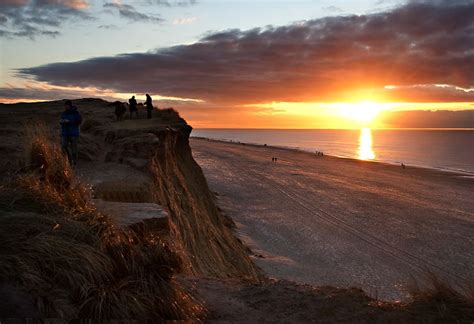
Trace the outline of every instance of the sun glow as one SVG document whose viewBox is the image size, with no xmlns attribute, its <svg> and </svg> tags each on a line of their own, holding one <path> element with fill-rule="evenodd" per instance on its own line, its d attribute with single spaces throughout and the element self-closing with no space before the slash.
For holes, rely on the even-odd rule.
<svg viewBox="0 0 474 324">
<path fill-rule="evenodd" d="M 377 129 L 395 126 L 386 123 L 386 117 L 391 112 L 411 110 L 433 110 L 433 106 L 438 110 L 449 110 L 458 111 L 472 109 L 472 103 L 421 103 L 399 102 L 387 102 L 380 98 L 374 98 L 368 95 L 354 97 L 353 101 L 343 102 L 272 102 L 242 105 L 232 110 L 231 118 L 227 115 L 223 115 L 224 123 L 217 123 L 216 114 L 212 115 L 211 121 L 206 120 L 206 124 L 198 123 L 187 115 L 183 115 L 192 121 L 194 126 L 203 128 L 215 126 L 233 128 L 279 128 L 292 129 L 303 128 L 336 129 L 358 129 L 365 128 Z"/>
<path fill-rule="evenodd" d="M 357 103 L 342 103 L 338 105 L 339 110 L 341 115 L 345 117 L 353 120 L 360 123 L 369 123 L 373 121 L 378 115 L 382 110 L 386 110 L 384 106 L 376 102 L 368 101 L 365 101 Z"/>
<path fill-rule="evenodd" d="M 399 108 L 400 103 L 393 103 L 364 100 L 365 101 L 341 102 L 275 102 L 260 104 L 253 104 L 243 105 L 244 108 L 255 108 L 254 115 L 264 117 L 269 116 L 283 118 L 290 124 L 297 125 L 289 127 L 285 125 L 283 128 L 326 128 L 349 129 L 359 129 L 365 127 L 380 127 L 377 118 L 380 112 Z"/>
</svg>

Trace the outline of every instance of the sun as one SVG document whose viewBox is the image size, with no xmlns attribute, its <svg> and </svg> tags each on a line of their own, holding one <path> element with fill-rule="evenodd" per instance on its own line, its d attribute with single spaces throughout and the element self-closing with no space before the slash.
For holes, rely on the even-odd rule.
<svg viewBox="0 0 474 324">
<path fill-rule="evenodd" d="M 372 122 L 384 108 L 381 104 L 376 102 L 370 101 L 361 101 L 363 102 L 351 103 L 342 103 L 338 105 L 339 112 L 342 116 L 350 119 L 357 122 L 365 124 Z"/>
</svg>

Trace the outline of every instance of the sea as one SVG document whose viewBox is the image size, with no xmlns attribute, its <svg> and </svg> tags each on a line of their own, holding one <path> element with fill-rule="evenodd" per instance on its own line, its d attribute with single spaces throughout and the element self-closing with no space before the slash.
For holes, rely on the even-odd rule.
<svg viewBox="0 0 474 324">
<path fill-rule="evenodd" d="M 364 160 L 377 161 L 396 164 L 400 164 L 465 173 L 470 176 L 474 175 L 474 129 L 377 129 L 364 128 L 355 130 L 301 129 L 194 129 L 191 136 L 208 138 L 226 141 L 267 145 L 304 150 L 310 152 L 322 152 L 327 155 Z"/>
</svg>

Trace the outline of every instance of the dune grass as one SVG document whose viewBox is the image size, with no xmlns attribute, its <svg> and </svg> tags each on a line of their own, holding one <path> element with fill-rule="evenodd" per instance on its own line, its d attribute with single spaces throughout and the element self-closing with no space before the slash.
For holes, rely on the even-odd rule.
<svg viewBox="0 0 474 324">
<path fill-rule="evenodd" d="M 423 285 L 413 284 L 408 290 L 411 297 L 411 301 L 402 307 L 415 318 L 428 322 L 451 323 L 472 323 L 474 320 L 474 287 L 471 282 L 457 283 L 456 287 L 452 284 L 431 272 L 426 272 L 425 279 Z"/>
<path fill-rule="evenodd" d="M 119 228 L 107 216 L 98 212 L 92 203 L 92 189 L 78 181 L 58 145 L 53 144 L 45 127 L 35 127 L 28 134 L 29 141 L 25 172 L 0 188 L 0 281 L 9 283 L 28 293 L 33 298 L 37 316 L 42 318 L 145 319 L 196 319 L 204 313 L 202 306 L 175 281 L 174 275 L 180 266 L 180 260 L 161 240 L 159 236 L 152 233 L 138 236 L 133 231 Z M 9 314 L 0 314 L 2 318 Z"/>
</svg>

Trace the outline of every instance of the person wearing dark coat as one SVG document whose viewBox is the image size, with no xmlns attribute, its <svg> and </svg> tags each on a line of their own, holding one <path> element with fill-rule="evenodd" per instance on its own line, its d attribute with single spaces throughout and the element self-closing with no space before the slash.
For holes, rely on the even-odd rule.
<svg viewBox="0 0 474 324">
<path fill-rule="evenodd" d="M 152 117 L 153 105 L 151 96 L 148 94 L 146 94 L 146 99 L 145 103 L 147 112 L 147 119 L 151 119 Z"/>
<path fill-rule="evenodd" d="M 137 119 L 138 117 L 138 115 L 137 102 L 134 95 L 129 100 L 129 106 L 130 118 L 131 120 L 134 112 Z"/>
<path fill-rule="evenodd" d="M 115 107 L 115 111 L 114 112 L 117 118 L 117 121 L 122 121 L 123 119 L 123 115 L 125 114 L 126 110 L 125 104 L 119 101 L 112 102 L 114 103 L 109 104 L 109 106 L 113 106 Z"/>
<path fill-rule="evenodd" d="M 61 128 L 61 146 L 62 150 L 66 153 L 70 164 L 74 166 L 77 164 L 78 150 L 78 140 L 80 133 L 80 125 L 82 122 L 82 116 L 76 108 L 69 99 L 65 103 L 65 109 L 61 116 L 60 122 Z"/>
</svg>

